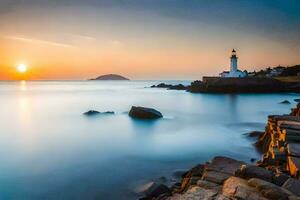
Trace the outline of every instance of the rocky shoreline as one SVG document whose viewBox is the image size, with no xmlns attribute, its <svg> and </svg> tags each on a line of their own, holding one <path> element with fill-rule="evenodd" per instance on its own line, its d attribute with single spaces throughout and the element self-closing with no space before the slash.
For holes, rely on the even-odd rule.
<svg viewBox="0 0 300 200">
<path fill-rule="evenodd" d="M 194 81 L 189 85 L 185 86 L 181 84 L 176 85 L 172 85 L 163 83 L 156 85 L 152 85 L 151 88 L 164 88 L 172 90 L 185 90 L 189 92 L 196 93 L 278 93 L 291 92 L 300 93 L 300 83 L 296 82 L 290 83 L 292 82 L 284 82 L 276 79 L 270 78 L 247 77 L 241 78 L 232 78 L 210 77 L 203 77 L 202 81 L 198 80 Z"/>
<path fill-rule="evenodd" d="M 172 186 L 168 187 L 162 184 L 151 184 L 144 191 L 145 196 L 139 199 L 144 200 L 224 200 L 300 200 L 300 103 L 293 109 L 289 115 L 273 115 L 269 116 L 265 131 L 260 134 L 259 132 L 255 133 L 253 137 L 259 136 L 255 145 L 262 153 L 262 159 L 254 164 L 250 164 L 237 160 L 228 157 L 218 156 L 214 158 L 209 162 L 197 165 L 183 174 L 180 182 L 176 183 Z"/>
</svg>

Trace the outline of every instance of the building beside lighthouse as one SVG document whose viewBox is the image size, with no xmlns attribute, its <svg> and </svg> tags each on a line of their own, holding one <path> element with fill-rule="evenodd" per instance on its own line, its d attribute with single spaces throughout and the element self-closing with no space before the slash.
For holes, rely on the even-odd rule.
<svg viewBox="0 0 300 200">
<path fill-rule="evenodd" d="M 234 77 L 246 77 L 247 75 L 247 73 L 242 71 L 238 69 L 238 59 L 235 49 L 233 49 L 232 52 L 232 54 L 230 58 L 230 71 L 225 71 L 221 73 L 220 72 L 220 76 L 225 78 Z"/>
</svg>

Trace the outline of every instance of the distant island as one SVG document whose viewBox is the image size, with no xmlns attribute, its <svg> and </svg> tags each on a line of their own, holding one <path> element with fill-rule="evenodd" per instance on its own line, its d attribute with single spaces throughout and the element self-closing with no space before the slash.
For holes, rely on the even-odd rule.
<svg viewBox="0 0 300 200">
<path fill-rule="evenodd" d="M 104 75 L 98 76 L 99 77 L 92 79 L 88 79 L 91 80 L 131 80 L 123 76 L 115 74 L 106 74 L 108 75 Z"/>
</svg>

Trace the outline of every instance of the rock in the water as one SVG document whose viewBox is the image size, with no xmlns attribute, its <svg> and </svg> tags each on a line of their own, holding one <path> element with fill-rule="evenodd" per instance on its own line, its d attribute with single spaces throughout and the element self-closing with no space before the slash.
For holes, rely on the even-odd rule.
<svg viewBox="0 0 300 200">
<path fill-rule="evenodd" d="M 90 110 L 86 112 L 83 114 L 89 116 L 100 114 L 100 112 L 98 111 L 92 110 Z"/>
<path fill-rule="evenodd" d="M 283 100 L 285 101 L 280 102 L 280 104 L 291 104 L 291 102 L 287 100 Z"/>
<path fill-rule="evenodd" d="M 94 110 L 90 110 L 86 112 L 85 111 L 84 115 L 91 116 L 97 115 L 100 114 L 114 114 L 114 112 L 112 111 L 101 112 Z"/>
<path fill-rule="evenodd" d="M 272 180 L 272 172 L 271 172 L 264 168 L 252 165 L 243 165 L 240 169 L 236 171 L 236 176 L 247 179 L 254 178 L 259 178 L 269 182 L 273 181 Z"/>
<path fill-rule="evenodd" d="M 252 138 L 252 137 L 256 138 L 259 137 L 265 133 L 261 131 L 252 131 L 246 134 L 247 136 Z"/>
<path fill-rule="evenodd" d="M 166 88 L 172 90 L 184 90 L 188 88 L 182 84 L 173 85 L 169 84 L 161 83 L 157 85 L 152 85 L 151 88 Z"/>
<path fill-rule="evenodd" d="M 152 85 L 151 88 L 168 88 L 172 86 L 173 85 L 162 83 L 161 83 L 157 85 Z"/>
<path fill-rule="evenodd" d="M 163 194 L 170 194 L 171 191 L 170 190 L 168 187 L 162 184 L 158 184 L 154 183 L 144 192 L 147 198 L 150 198 L 157 197 Z"/>
<path fill-rule="evenodd" d="M 163 117 L 163 115 L 158 111 L 152 108 L 141 107 L 133 106 L 132 107 L 129 113 L 129 116 L 133 118 L 146 119 L 157 119 Z"/>
<path fill-rule="evenodd" d="M 178 178 L 183 178 L 184 176 L 187 172 L 188 171 L 182 170 L 175 170 L 172 174 L 173 177 Z"/>
<path fill-rule="evenodd" d="M 294 178 L 289 178 L 283 185 L 282 187 L 293 193 L 297 196 L 300 196 L 300 181 Z"/>
<path fill-rule="evenodd" d="M 172 85 L 167 89 L 174 90 L 185 90 L 186 88 L 187 87 L 182 84 L 177 84 L 179 85 Z"/>
</svg>

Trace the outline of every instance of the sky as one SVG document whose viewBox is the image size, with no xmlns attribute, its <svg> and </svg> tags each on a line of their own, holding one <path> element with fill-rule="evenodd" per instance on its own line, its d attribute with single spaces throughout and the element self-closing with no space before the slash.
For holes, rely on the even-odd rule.
<svg viewBox="0 0 300 200">
<path fill-rule="evenodd" d="M 199 79 L 205 75 L 215 75 L 229 68 L 229 57 L 232 49 L 236 48 L 239 59 L 239 69 L 251 71 L 278 65 L 288 66 L 300 64 L 300 0 L 294 0 L 84 0 L 0 0 L 0 80 L 13 80 L 23 78 L 37 80 L 79 80 L 97 77 L 98 75 L 114 73 L 123 75 L 132 79 L 177 79 Z M 28 71 L 23 74 L 17 73 L 16 68 L 20 64 L 28 65 Z"/>
</svg>

